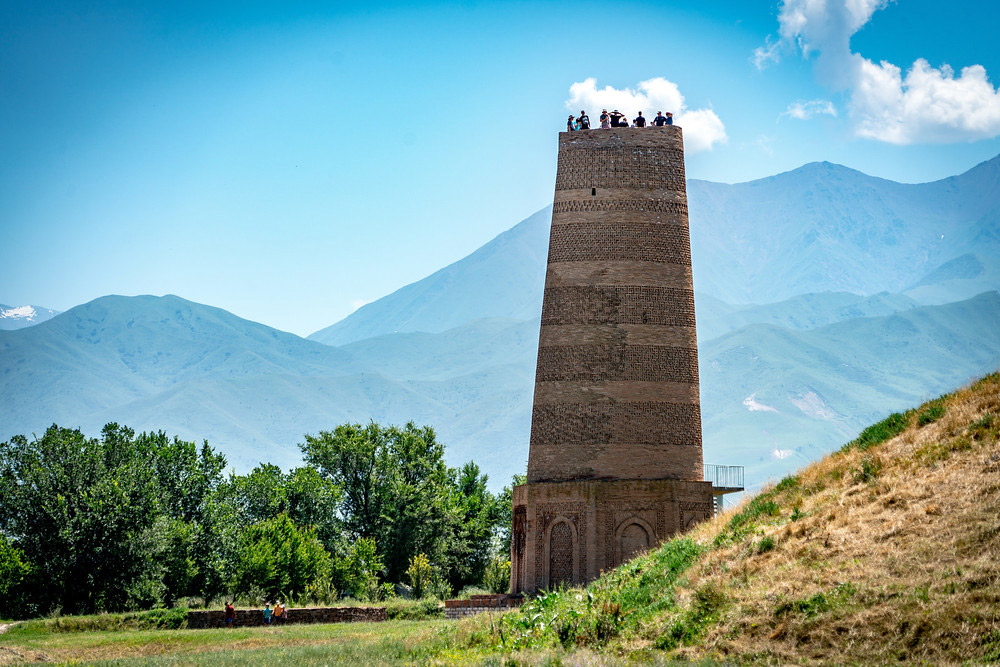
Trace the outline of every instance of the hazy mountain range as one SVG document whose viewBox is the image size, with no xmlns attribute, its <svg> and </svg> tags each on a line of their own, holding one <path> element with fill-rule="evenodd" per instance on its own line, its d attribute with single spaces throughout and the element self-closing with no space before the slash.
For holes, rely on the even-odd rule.
<svg viewBox="0 0 1000 667">
<path fill-rule="evenodd" d="M 59 313 L 59 311 L 31 305 L 26 305 L 14 307 L 0 304 L 0 330 L 13 330 L 35 325 L 50 319 Z"/>
<path fill-rule="evenodd" d="M 706 462 L 748 465 L 748 483 L 761 481 L 845 441 L 871 421 L 1000 366 L 1000 214 L 1000 161 L 998 157 L 956 177 L 928 184 L 906 185 L 871 177 L 837 165 L 815 164 L 759 181 L 734 185 L 689 181 L 689 193 L 699 335 Z M 95 431 L 110 420 L 212 441 L 242 470 L 260 459 L 293 465 L 302 435 L 350 420 L 415 421 L 435 425 L 454 464 L 474 457 L 500 486 L 526 461 L 534 369 L 550 214 L 548 207 L 517 225 L 467 257 L 362 308 L 306 340 L 178 297 L 104 297 L 18 331 L 0 331 L 0 437 L 40 431 L 53 422 Z"/>
</svg>

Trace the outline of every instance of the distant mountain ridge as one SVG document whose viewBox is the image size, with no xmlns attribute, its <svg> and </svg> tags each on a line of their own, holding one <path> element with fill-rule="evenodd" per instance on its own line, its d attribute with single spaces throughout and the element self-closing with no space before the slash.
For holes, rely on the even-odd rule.
<svg viewBox="0 0 1000 667">
<path fill-rule="evenodd" d="M 732 185 L 690 179 L 688 193 L 696 289 L 731 303 L 763 303 L 783 300 L 799 294 L 832 290 L 869 295 L 881 292 L 900 292 L 941 265 L 967 253 L 978 253 L 995 263 L 1000 256 L 1000 155 L 957 176 L 922 184 L 904 184 L 874 177 L 831 163 L 812 163 L 795 170 L 755 181 Z"/>
<path fill-rule="evenodd" d="M 417 422 L 435 426 L 454 465 L 475 458 L 498 486 L 525 468 L 550 211 L 548 207 L 454 264 L 362 308 L 307 340 L 177 297 L 106 297 L 75 308 L 45 323 L 17 331 L 0 331 L 0 440 L 16 433 L 39 432 L 53 421 L 95 432 L 108 420 L 217 443 L 241 470 L 263 459 L 285 466 L 296 463 L 301 436 L 348 421 Z M 852 437 L 859 427 L 881 415 L 953 387 L 1000 364 L 996 334 L 1000 261 L 996 252 L 1000 231 L 1000 189 L 994 187 L 997 159 L 952 179 L 915 186 L 896 184 L 831 165 L 816 165 L 740 186 L 692 186 L 691 211 L 706 461 L 746 465 L 751 486 Z M 816 290 L 742 304 L 740 294 L 784 294 L 790 285 Z M 710 210 L 696 200 L 714 187 L 721 197 Z M 881 289 L 865 294 L 843 286 L 861 280 Z M 911 221 L 906 197 L 928 205 Z M 947 225 L 946 238 L 930 238 L 927 225 Z M 712 291 L 713 283 L 736 290 L 727 296 Z M 862 192 L 854 204 L 846 193 Z"/>
<path fill-rule="evenodd" d="M 473 457 L 467 442 L 506 442 L 505 433 L 521 431 L 530 417 L 530 396 L 510 388 L 530 385 L 530 372 L 537 343 L 537 327 L 515 321 L 483 320 L 423 342 L 424 334 L 411 334 L 426 351 L 450 354 L 449 368 L 428 373 L 434 357 L 409 351 L 413 346 L 398 338 L 385 345 L 358 343 L 354 352 L 328 346 L 237 317 L 229 312 L 172 296 L 103 297 L 74 308 L 41 325 L 16 331 L 0 331 L 0 439 L 40 431 L 53 422 L 95 433 L 107 422 L 116 421 L 141 429 L 163 429 L 186 438 L 206 438 L 220 447 L 241 470 L 265 460 L 285 466 L 298 462 L 297 445 L 305 435 L 349 421 L 401 423 L 411 419 L 437 427 L 455 464 Z M 474 456 L 484 465 L 494 465 L 506 455 L 501 451 Z M 490 336 L 502 338 L 502 350 L 489 349 Z"/>
<path fill-rule="evenodd" d="M 60 312 L 50 309 L 32 305 L 25 305 L 16 307 L 0 304 L 0 330 L 14 330 L 35 325 L 52 318 Z"/>
<path fill-rule="evenodd" d="M 524 320 L 540 316 L 541 308 L 540 295 L 543 288 L 551 209 L 550 205 L 495 238 L 468 256 L 420 280 L 362 307 L 338 323 L 311 334 L 308 338 L 328 345 L 340 345 L 388 333 L 423 332 L 441 332 L 476 319 L 500 317 Z"/>
<path fill-rule="evenodd" d="M 688 180 L 689 209 L 695 289 L 702 295 L 725 303 L 743 306 L 771 304 L 807 294 L 842 292 L 865 296 L 902 293 L 916 303 L 942 304 L 1000 288 L 1000 160 L 1000 155 L 957 176 L 926 184 L 904 184 L 865 175 L 853 169 L 829 163 L 812 163 L 792 171 L 755 181 L 734 185 Z M 359 309 L 342 320 L 308 337 L 334 346 L 393 332 L 438 332 L 481 317 L 528 319 L 539 316 L 543 288 L 551 210 L 548 206 L 456 263 Z M 956 275 L 952 263 L 971 253 L 985 269 L 979 274 Z"/>
</svg>

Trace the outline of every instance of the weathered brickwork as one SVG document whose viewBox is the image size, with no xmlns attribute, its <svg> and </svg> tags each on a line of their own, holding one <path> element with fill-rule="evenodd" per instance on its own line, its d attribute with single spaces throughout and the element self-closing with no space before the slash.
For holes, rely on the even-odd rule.
<svg viewBox="0 0 1000 667">
<path fill-rule="evenodd" d="M 554 214 L 585 212 L 624 212 L 637 213 L 652 212 L 669 213 L 687 216 L 688 211 L 686 203 L 668 200 L 650 199 L 628 199 L 624 200 L 592 199 L 556 202 L 552 206 Z"/>
<path fill-rule="evenodd" d="M 588 404 L 535 405 L 532 416 L 532 440 L 538 442 L 594 444 L 644 444 L 683 445 L 700 447 L 701 441 L 700 409 L 698 405 L 657 402 L 596 402 Z"/>
<path fill-rule="evenodd" d="M 564 146 L 559 150 L 556 189 L 593 188 L 661 188 L 669 190 L 685 190 L 684 178 L 683 153 L 677 150 L 638 146 L 621 145 L 617 146 Z"/>
<path fill-rule="evenodd" d="M 482 613 L 499 613 L 520 607 L 524 603 L 524 598 L 520 596 L 502 595 L 473 595 L 468 599 L 454 599 L 445 601 L 445 618 L 454 620 Z"/>
<path fill-rule="evenodd" d="M 688 230 L 682 226 L 651 223 L 638 223 L 623 225 L 592 223 L 579 223 L 571 225 L 557 225 L 551 229 L 548 262 L 636 260 L 690 265 L 691 259 Z"/>
<path fill-rule="evenodd" d="M 693 383 L 698 381 L 697 350 L 688 348 L 648 345 L 607 345 L 548 346 L 539 348 L 536 382 L 560 380 L 613 381 L 676 381 Z"/>
<path fill-rule="evenodd" d="M 578 481 L 559 483 L 531 483 L 515 487 L 512 494 L 515 515 L 524 511 L 528 521 L 514 526 L 511 540 L 524 542 L 526 558 L 521 559 L 523 578 L 521 588 L 528 592 L 549 588 L 561 581 L 574 584 L 582 584 L 599 576 L 600 572 L 616 566 L 643 548 L 643 539 L 651 549 L 685 528 L 683 521 L 696 522 L 712 516 L 711 482 L 672 480 L 615 480 L 609 481 Z M 565 579 L 567 572 L 572 572 L 572 580 Z"/>
<path fill-rule="evenodd" d="M 712 513 L 712 483 L 702 481 L 701 428 L 694 301 L 681 128 L 595 130 L 561 134 L 533 407 L 527 484 L 514 489 L 511 592 L 532 592 L 561 582 L 581 584 Z"/>
<path fill-rule="evenodd" d="M 633 286 L 573 286 L 545 287 L 542 311 L 542 326 L 568 324 L 644 324 L 666 326 L 695 326 L 694 294 L 692 289 L 637 285 Z"/>
<path fill-rule="evenodd" d="M 382 607 L 308 607 L 288 609 L 288 616 L 287 620 L 273 619 L 271 625 L 317 623 L 374 622 L 387 621 L 387 610 Z M 225 612 L 221 610 L 197 610 L 188 612 L 187 625 L 189 629 L 225 627 Z M 236 609 L 234 622 L 236 626 L 265 626 L 262 609 Z"/>
<path fill-rule="evenodd" d="M 553 587 L 562 583 L 572 585 L 574 577 L 574 554 L 572 530 L 567 522 L 563 521 L 554 525 L 550 531 L 549 560 L 550 583 Z"/>
</svg>

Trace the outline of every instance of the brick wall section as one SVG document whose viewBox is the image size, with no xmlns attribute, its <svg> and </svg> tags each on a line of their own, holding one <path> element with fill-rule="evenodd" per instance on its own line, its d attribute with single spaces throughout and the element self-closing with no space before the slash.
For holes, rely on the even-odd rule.
<svg viewBox="0 0 1000 667">
<path fill-rule="evenodd" d="M 314 608 L 289 608 L 287 623 L 335 623 L 358 622 L 379 622 L 388 620 L 386 609 L 382 607 L 332 607 Z M 225 610 L 188 611 L 188 629 L 225 627 Z M 235 626 L 265 626 L 262 609 L 236 609 Z M 281 624 L 280 620 L 275 619 L 272 624 L 277 625 Z"/>
<path fill-rule="evenodd" d="M 474 595 L 467 599 L 445 600 L 445 617 L 452 620 L 487 612 L 501 612 L 520 607 L 524 601 L 523 597 L 519 595 L 511 595 L 502 594 L 498 595 Z"/>
<path fill-rule="evenodd" d="M 643 535 L 649 548 L 654 548 L 675 534 L 687 530 L 695 523 L 713 516 L 712 482 L 668 479 L 650 480 L 595 480 L 552 483 L 530 483 L 514 487 L 512 494 L 514 514 L 525 519 L 515 523 L 512 538 L 512 563 L 516 577 L 511 587 L 528 593 L 551 587 L 555 578 L 564 577 L 567 569 L 573 573 L 571 584 L 582 584 L 619 565 L 634 553 L 633 543 L 626 536 Z M 572 536 L 569 568 L 564 563 L 567 526 Z"/>
<path fill-rule="evenodd" d="M 561 133 L 537 369 L 528 466 L 528 483 L 583 480 L 672 479 L 701 480 L 702 464 L 697 347 L 682 133 L 679 127 L 637 129 L 627 128 Z"/>
</svg>

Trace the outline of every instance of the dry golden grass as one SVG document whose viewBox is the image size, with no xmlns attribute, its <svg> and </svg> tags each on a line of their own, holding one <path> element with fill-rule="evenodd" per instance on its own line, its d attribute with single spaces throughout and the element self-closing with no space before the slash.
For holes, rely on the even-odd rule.
<svg viewBox="0 0 1000 667">
<path fill-rule="evenodd" d="M 708 550 L 689 572 L 687 581 L 677 590 L 682 610 L 697 589 L 711 584 L 723 591 L 728 601 L 719 621 L 708 626 L 698 644 L 677 650 L 679 657 L 769 662 L 874 663 L 894 661 L 941 663 L 1000 661 L 1000 375 L 995 374 L 938 401 L 945 415 L 920 427 L 918 417 L 928 406 L 914 411 L 905 432 L 864 452 L 855 448 L 833 454 L 799 472 L 798 481 L 773 496 L 781 511 L 761 529 L 729 546 Z M 711 543 L 741 506 L 696 528 L 692 536 L 704 545 Z"/>
</svg>

